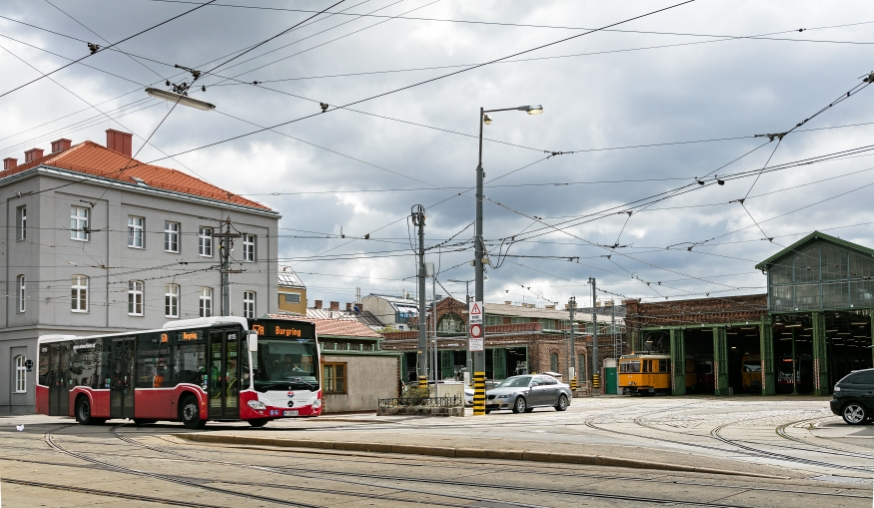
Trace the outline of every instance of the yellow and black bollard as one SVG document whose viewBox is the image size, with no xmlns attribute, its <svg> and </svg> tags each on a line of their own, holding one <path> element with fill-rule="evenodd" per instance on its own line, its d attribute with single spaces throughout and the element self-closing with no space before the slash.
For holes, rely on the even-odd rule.
<svg viewBox="0 0 874 508">
<path fill-rule="evenodd" d="M 577 382 L 577 380 L 575 376 L 574 378 L 572 378 L 570 383 L 571 391 L 573 392 L 577 391 L 578 387 Z"/>
<path fill-rule="evenodd" d="M 593 389 L 600 389 L 600 381 L 599 374 L 593 374 Z"/>
<path fill-rule="evenodd" d="M 473 412 L 474 416 L 481 415 L 485 415 L 486 396 L 485 393 L 485 372 L 474 372 L 473 381 L 474 388 L 473 405 Z"/>
<path fill-rule="evenodd" d="M 428 387 L 428 380 L 427 376 L 419 376 L 419 388 L 422 389 L 427 389 Z"/>
</svg>

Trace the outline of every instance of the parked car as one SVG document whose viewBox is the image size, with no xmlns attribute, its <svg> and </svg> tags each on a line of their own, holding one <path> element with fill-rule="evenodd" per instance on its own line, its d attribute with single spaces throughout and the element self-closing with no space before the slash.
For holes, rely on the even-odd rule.
<svg viewBox="0 0 874 508">
<path fill-rule="evenodd" d="M 470 387 L 466 388 L 464 388 L 464 394 L 465 406 L 473 406 L 474 389 Z"/>
<path fill-rule="evenodd" d="M 515 413 L 530 412 L 537 407 L 553 407 L 558 411 L 566 411 L 572 397 L 570 387 L 566 384 L 561 383 L 552 376 L 544 375 L 521 375 L 507 378 L 494 388 L 486 392 L 486 413 L 496 410 L 511 410 Z"/>
<path fill-rule="evenodd" d="M 852 372 L 837 382 L 834 388 L 833 398 L 830 402 L 830 406 L 833 413 L 842 417 L 848 425 L 857 425 L 871 421 L 874 414 L 874 369 L 866 369 Z"/>
</svg>

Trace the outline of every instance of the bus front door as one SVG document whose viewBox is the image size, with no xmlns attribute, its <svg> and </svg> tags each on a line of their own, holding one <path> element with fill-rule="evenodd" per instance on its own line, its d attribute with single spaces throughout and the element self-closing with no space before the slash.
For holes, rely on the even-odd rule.
<svg viewBox="0 0 874 508">
<path fill-rule="evenodd" d="M 49 364 L 49 373 L 48 377 L 49 395 L 49 415 L 56 416 L 67 416 L 69 413 L 69 364 L 68 351 L 70 346 L 62 344 L 48 344 Z"/>
<path fill-rule="evenodd" d="M 135 377 L 134 366 L 135 338 L 121 338 L 112 340 L 111 348 L 110 385 L 110 418 L 134 418 L 134 381 Z"/>
<path fill-rule="evenodd" d="M 239 371 L 238 358 L 240 338 L 241 334 L 239 330 L 212 330 L 210 334 L 210 350 L 209 405 L 209 419 L 213 420 L 232 419 L 239 419 Z"/>
</svg>

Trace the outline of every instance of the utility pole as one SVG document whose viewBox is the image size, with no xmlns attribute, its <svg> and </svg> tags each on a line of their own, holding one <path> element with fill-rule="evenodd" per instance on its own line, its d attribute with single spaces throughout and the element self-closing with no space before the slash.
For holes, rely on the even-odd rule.
<svg viewBox="0 0 874 508">
<path fill-rule="evenodd" d="M 615 326 L 615 301 L 611 300 L 611 312 L 612 310 L 611 319 L 611 332 L 613 335 L 613 346 L 614 358 L 618 359 L 621 355 L 621 351 L 617 353 L 617 336 Z"/>
<path fill-rule="evenodd" d="M 241 233 L 231 233 L 231 220 L 228 216 L 224 221 L 224 232 L 216 233 L 212 236 L 219 238 L 220 242 L 219 250 L 220 258 L 221 290 L 221 316 L 229 316 L 231 311 L 230 298 L 230 290 L 229 275 L 232 273 L 241 273 L 243 270 L 230 270 L 230 252 L 233 247 L 233 239 L 241 236 Z"/>
<path fill-rule="evenodd" d="M 427 374 L 427 325 L 425 321 L 426 313 L 426 295 L 425 291 L 426 271 L 424 261 L 424 242 L 425 210 L 422 205 L 414 205 L 411 211 L 412 220 L 414 225 L 418 227 L 419 252 L 418 277 L 419 315 L 418 338 L 417 372 L 420 388 L 427 388 L 428 381 Z"/>
<path fill-rule="evenodd" d="M 592 390 L 600 388 L 600 381 L 599 377 L 600 371 L 598 365 L 598 326 L 596 300 L 596 279 L 590 276 L 589 281 L 592 287 L 592 315 L 593 328 L 592 363 Z"/>
<path fill-rule="evenodd" d="M 575 368 L 575 361 L 576 357 L 575 348 L 575 314 L 576 306 L 575 297 L 572 296 L 569 300 L 568 307 L 569 307 L 570 329 L 569 335 L 571 362 L 569 368 L 569 372 L 570 384 L 572 392 L 577 390 L 577 384 Z"/>
<path fill-rule="evenodd" d="M 471 354 L 469 349 L 470 339 L 470 328 L 468 325 L 466 332 L 466 359 L 465 364 L 467 371 L 467 378 L 465 382 L 465 386 L 469 386 L 471 380 L 472 362 Z M 469 283 L 475 280 L 470 280 L 448 279 L 449 282 L 461 283 L 465 283 L 466 291 L 465 309 L 469 310 L 471 298 L 469 292 Z M 468 322 L 469 320 L 469 314 L 468 316 Z"/>
</svg>

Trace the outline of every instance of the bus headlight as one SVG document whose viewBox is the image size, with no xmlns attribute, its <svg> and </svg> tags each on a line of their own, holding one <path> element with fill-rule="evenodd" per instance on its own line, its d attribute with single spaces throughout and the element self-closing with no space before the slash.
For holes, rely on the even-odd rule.
<svg viewBox="0 0 874 508">
<path fill-rule="evenodd" d="M 251 400 L 246 403 L 250 406 L 249 407 L 255 410 L 264 410 L 266 409 L 266 405 L 262 402 L 258 400 Z"/>
<path fill-rule="evenodd" d="M 322 403 L 321 399 L 319 398 L 317 398 L 313 401 L 312 406 L 315 410 L 316 409 L 320 408 Z"/>
</svg>

